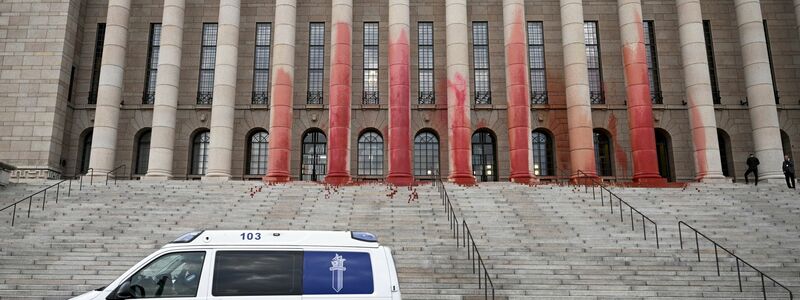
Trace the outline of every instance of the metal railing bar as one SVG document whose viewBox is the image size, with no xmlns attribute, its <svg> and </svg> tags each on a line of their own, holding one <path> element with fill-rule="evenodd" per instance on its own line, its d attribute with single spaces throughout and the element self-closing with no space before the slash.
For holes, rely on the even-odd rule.
<svg viewBox="0 0 800 300">
<path fill-rule="evenodd" d="M 742 291 L 741 276 L 739 261 L 760 274 L 762 282 L 762 288 L 764 299 L 766 299 L 766 291 L 764 281 L 764 277 L 765 277 L 788 292 L 790 299 L 793 299 L 793 292 L 787 287 L 741 258 L 729 250 L 690 225 L 683 221 L 678 222 L 680 245 L 683 250 L 682 227 L 683 225 L 695 232 L 696 246 L 697 247 L 696 251 L 698 258 L 698 262 L 700 260 L 699 236 L 703 237 L 714 245 L 715 249 L 715 257 L 717 254 L 717 248 L 721 249 L 736 259 L 737 269 L 737 275 L 739 282 L 740 293 Z M 716 262 L 719 271 L 719 261 L 717 257 Z"/>
<path fill-rule="evenodd" d="M 60 193 L 60 185 L 65 182 L 69 181 L 68 190 L 68 196 L 71 192 L 71 179 L 64 179 L 60 181 L 44 188 L 10 204 L 2 208 L 0 208 L 0 212 L 4 211 L 10 208 L 12 209 L 12 219 L 11 226 L 14 227 L 16 219 L 17 205 L 27 200 L 29 203 L 27 213 L 27 217 L 30 218 L 30 214 L 32 206 L 32 202 L 34 197 L 40 194 L 42 195 L 42 211 L 46 210 L 45 209 L 47 198 L 47 191 L 55 186 L 56 192 L 55 198 L 57 204 Z"/>
</svg>

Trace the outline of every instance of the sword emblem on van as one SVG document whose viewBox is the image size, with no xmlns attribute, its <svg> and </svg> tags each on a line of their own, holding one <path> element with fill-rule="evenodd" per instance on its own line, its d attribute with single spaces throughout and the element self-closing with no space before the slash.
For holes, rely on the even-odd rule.
<svg viewBox="0 0 800 300">
<path fill-rule="evenodd" d="M 343 274 L 346 270 L 344 263 L 347 260 L 337 253 L 331 261 L 332 266 L 328 269 L 332 272 L 332 288 L 338 293 L 343 289 L 344 283 L 344 279 Z"/>
</svg>

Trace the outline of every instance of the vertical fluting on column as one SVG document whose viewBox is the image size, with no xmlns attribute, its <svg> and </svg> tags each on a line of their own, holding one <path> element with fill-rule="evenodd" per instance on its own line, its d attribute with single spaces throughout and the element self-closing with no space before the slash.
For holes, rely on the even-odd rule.
<svg viewBox="0 0 800 300">
<path fill-rule="evenodd" d="M 783 154 L 778 116 L 771 75 L 761 8 L 759 0 L 734 0 L 737 19 L 742 58 L 752 130 L 755 153 L 761 163 L 759 167 L 759 177 L 768 180 L 782 180 L 782 160 Z"/>
<path fill-rule="evenodd" d="M 240 0 L 220 0 L 219 8 L 217 50 L 215 62 L 213 99 L 211 119 L 208 173 L 202 178 L 206 180 L 229 180 L 231 175 L 231 159 L 233 139 L 238 57 L 239 30 L 240 20 Z"/>
<path fill-rule="evenodd" d="M 344 184 L 351 181 L 350 168 L 350 145 L 351 131 L 350 127 L 351 121 L 352 53 L 352 0 L 332 0 L 331 59 L 330 82 L 330 96 L 328 146 L 328 173 L 325 178 L 325 182 L 332 184 Z"/>
<path fill-rule="evenodd" d="M 163 9 L 162 26 L 158 65 L 158 75 L 156 80 L 155 99 L 153 114 L 151 144 L 147 174 L 145 178 L 149 179 L 164 180 L 172 178 L 175 135 L 176 115 L 179 91 L 182 52 L 185 6 L 185 0 L 165 0 Z"/>
<path fill-rule="evenodd" d="M 504 37 L 506 66 L 505 67 L 507 99 L 508 103 L 508 120 L 510 159 L 510 178 L 511 182 L 528 183 L 535 182 L 535 177 L 531 172 L 532 155 L 530 105 L 529 75 L 528 74 L 524 0 L 503 0 Z"/>
<path fill-rule="evenodd" d="M 411 155 L 410 110 L 410 66 L 409 62 L 410 56 L 410 23 L 409 0 L 389 0 L 389 86 L 388 171 L 387 182 L 397 185 L 409 185 L 413 183 Z"/>
<path fill-rule="evenodd" d="M 100 73 L 91 152 L 90 166 L 93 176 L 104 176 L 114 168 L 117 140 L 120 106 L 121 102 L 125 67 L 130 9 L 131 0 L 109 0 L 107 13 L 106 32 L 103 48 L 103 54 Z"/>
<path fill-rule="evenodd" d="M 469 27 L 467 21 L 467 0 L 446 0 L 446 58 L 448 87 L 447 94 L 449 154 L 449 180 L 458 184 L 475 184 L 475 178 L 472 173 L 471 156 L 471 125 L 469 91 L 469 52 L 468 39 Z"/>
<path fill-rule="evenodd" d="M 717 130 L 704 36 L 702 21 L 702 16 L 700 0 L 676 0 L 677 8 L 684 80 L 693 145 L 693 151 L 697 181 L 704 181 L 725 180 L 722 172 L 718 141 Z"/>
<path fill-rule="evenodd" d="M 589 85 L 584 30 L 583 6 L 581 0 L 560 0 L 561 9 L 562 39 L 564 58 L 564 70 L 566 93 L 566 104 L 567 110 L 571 173 L 574 181 L 579 177 L 578 170 L 591 177 L 596 177 L 596 169 L 593 137 L 592 116 L 589 92 Z"/>
<path fill-rule="evenodd" d="M 270 139 L 268 151 L 268 171 L 263 181 L 272 182 L 286 182 L 290 180 L 291 143 L 291 131 L 293 115 L 293 90 L 295 47 L 296 17 L 296 0 L 276 0 L 274 42 L 272 64 L 270 106 Z"/>
<path fill-rule="evenodd" d="M 633 166 L 633 182 L 667 182 L 659 174 L 650 90 L 648 69 L 644 41 L 641 5 L 641 0 L 618 0 L 618 9 L 623 56 L 624 74 L 626 85 L 628 116 L 631 143 Z"/>
</svg>

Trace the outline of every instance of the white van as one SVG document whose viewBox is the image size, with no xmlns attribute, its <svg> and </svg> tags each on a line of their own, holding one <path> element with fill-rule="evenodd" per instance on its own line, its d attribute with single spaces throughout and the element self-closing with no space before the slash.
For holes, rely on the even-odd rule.
<svg viewBox="0 0 800 300">
<path fill-rule="evenodd" d="M 379 245 L 376 236 L 367 232 L 291 231 L 216 230 L 191 232 L 183 235 L 142 260 L 106 287 L 78 296 L 72 300 L 126 299 L 141 298 L 228 300 L 247 299 L 294 300 L 307 299 L 369 299 L 392 300 L 401 299 L 395 265 L 390 249 Z"/>
</svg>

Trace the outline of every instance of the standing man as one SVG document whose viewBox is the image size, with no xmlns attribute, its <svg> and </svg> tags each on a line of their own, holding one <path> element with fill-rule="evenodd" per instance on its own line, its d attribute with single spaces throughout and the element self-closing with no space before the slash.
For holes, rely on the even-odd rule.
<svg viewBox="0 0 800 300">
<path fill-rule="evenodd" d="M 793 162 L 788 155 L 785 155 L 782 167 L 788 187 L 792 189 L 795 189 L 795 173 L 794 164 Z"/>
<path fill-rule="evenodd" d="M 746 184 L 747 184 L 749 183 L 748 178 L 748 174 L 753 173 L 755 177 L 755 184 L 757 187 L 758 181 L 758 166 L 761 162 L 751 153 L 748 158 L 746 162 L 748 169 L 746 170 L 745 175 L 744 174 Z"/>
</svg>

